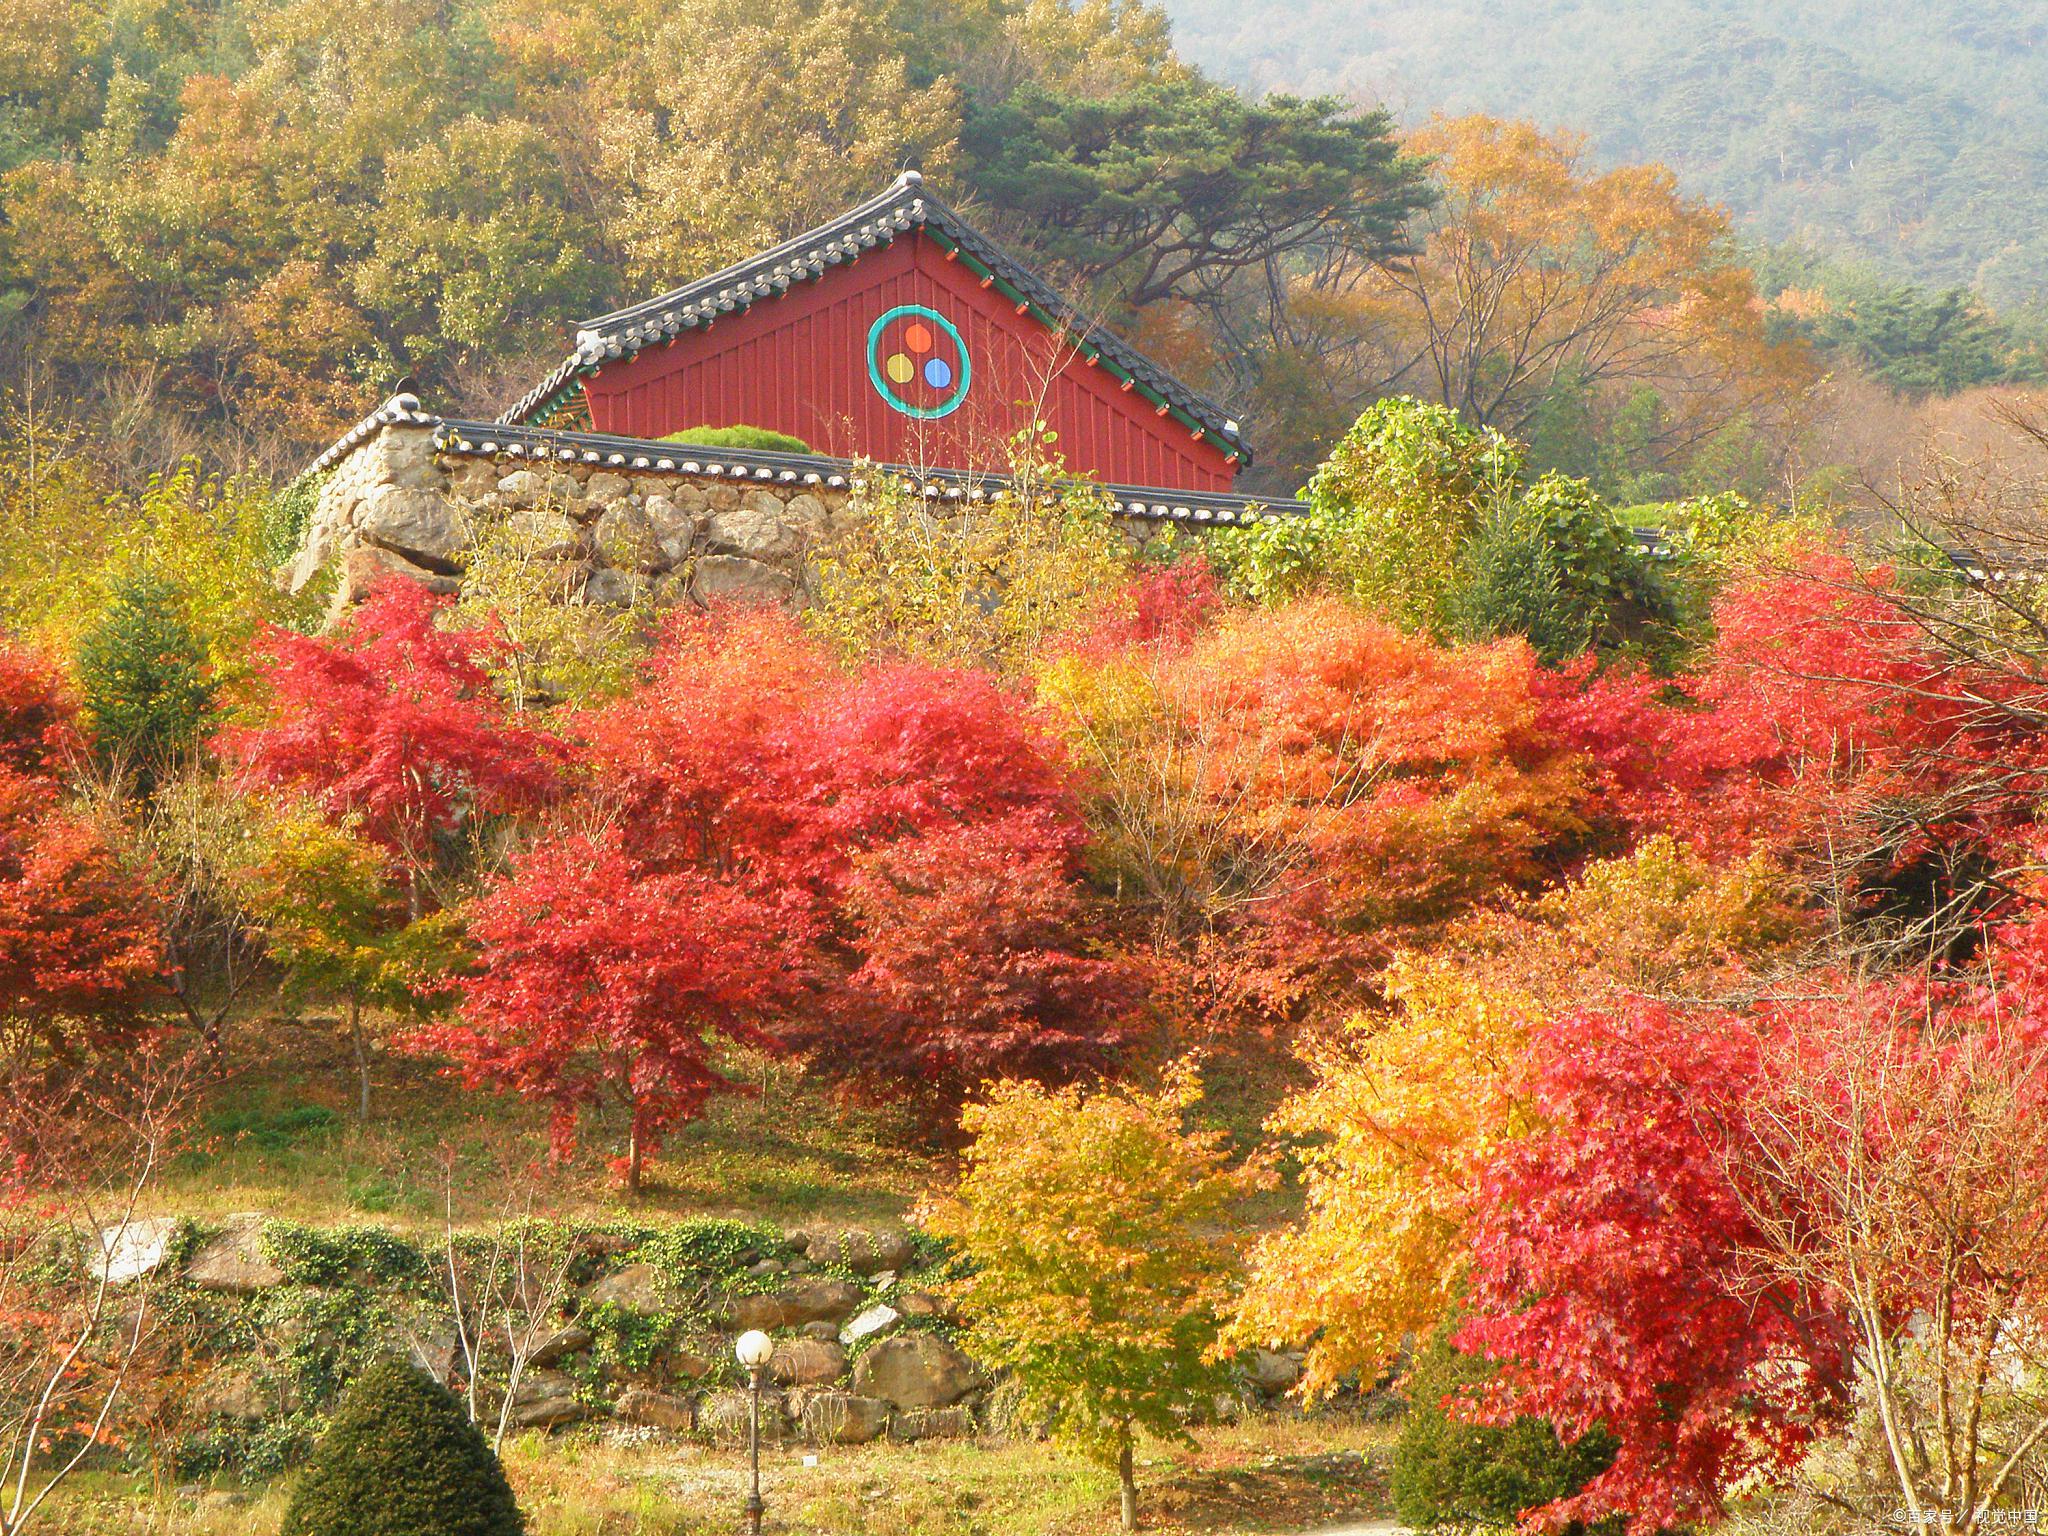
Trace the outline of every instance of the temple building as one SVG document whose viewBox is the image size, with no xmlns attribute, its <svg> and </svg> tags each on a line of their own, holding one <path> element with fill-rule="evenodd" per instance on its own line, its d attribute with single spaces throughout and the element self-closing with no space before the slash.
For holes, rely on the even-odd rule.
<svg viewBox="0 0 2048 1536">
<path fill-rule="evenodd" d="M 801 585 L 804 552 L 825 533 L 862 476 L 887 473 L 933 501 L 980 500 L 1003 487 L 1016 434 L 1037 422 L 1053 431 L 1067 472 L 1102 486 L 1117 516 L 1154 523 L 1237 524 L 1271 514 L 1231 487 L 1252 453 L 1239 422 L 1089 317 L 970 225 L 908 171 L 884 192 L 825 224 L 726 269 L 580 326 L 570 353 L 494 423 L 435 416 L 410 395 L 396 396 L 330 448 L 311 466 L 326 478 L 291 580 L 299 586 L 339 559 L 344 601 L 388 569 L 452 588 L 482 503 L 525 513 L 546 504 L 565 521 L 558 542 L 587 568 L 584 600 L 624 603 L 650 587 L 657 597 L 792 596 Z M 740 426 L 782 436 L 772 448 L 717 446 L 690 436 Z"/>
</svg>

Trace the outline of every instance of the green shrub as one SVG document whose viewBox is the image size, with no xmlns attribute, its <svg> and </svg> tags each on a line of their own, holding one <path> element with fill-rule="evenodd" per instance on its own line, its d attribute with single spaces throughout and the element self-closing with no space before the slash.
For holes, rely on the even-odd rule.
<svg viewBox="0 0 2048 1536">
<path fill-rule="evenodd" d="M 266 1224 L 259 1239 L 264 1255 L 282 1271 L 289 1282 L 301 1286 L 330 1286 L 352 1279 L 375 1283 L 421 1282 L 433 1277 L 433 1266 L 419 1248 L 381 1227 L 321 1229 L 275 1220 Z"/>
<path fill-rule="evenodd" d="M 1357 601 L 1408 629 L 1439 629 L 1443 596 L 1455 580 L 1458 552 L 1486 508 L 1517 483 L 1523 467 L 1518 447 L 1495 431 L 1470 428 L 1453 410 L 1403 397 L 1379 402 L 1368 409 L 1320 466 L 1306 491 L 1306 514 L 1271 518 L 1250 528 L 1219 531 L 1211 552 L 1236 591 L 1259 602 L 1280 602 L 1320 585 Z"/>
<path fill-rule="evenodd" d="M 210 725 L 217 688 L 209 674 L 206 644 L 184 618 L 185 596 L 176 586 L 149 572 L 136 572 L 118 581 L 105 610 L 80 642 L 75 663 L 87 717 L 101 753 L 119 758 L 142 773 L 146 781 L 194 746 Z"/>
<path fill-rule="evenodd" d="M 267 565 L 272 568 L 281 567 L 294 559 L 317 506 L 320 493 L 328 477 L 328 471 L 319 474 L 305 473 L 272 494 L 262 512 L 262 550 Z"/>
<path fill-rule="evenodd" d="M 1488 1362 L 1458 1353 L 1449 1342 L 1456 1325 L 1447 1321 L 1417 1353 L 1402 1386 L 1409 1405 L 1391 1467 L 1391 1494 L 1398 1519 L 1419 1531 L 1460 1532 L 1513 1528 L 1519 1512 L 1575 1493 L 1612 1463 L 1615 1447 L 1611 1437 L 1596 1431 L 1565 1447 L 1547 1421 L 1525 1417 L 1504 1428 L 1467 1424 L 1451 1417 L 1443 1409 L 1444 1399 L 1486 1381 L 1493 1372 Z M 1620 1536 L 1620 1520 L 1594 1528 L 1603 1535 Z M 1566 1530 L 1582 1533 L 1586 1528 L 1575 1523 Z"/>
<path fill-rule="evenodd" d="M 734 448 L 809 454 L 816 452 L 808 443 L 792 435 L 750 425 L 736 425 L 727 427 L 694 427 L 665 435 L 660 441 L 710 448 Z"/>
<path fill-rule="evenodd" d="M 672 1285 L 705 1279 L 742 1279 L 748 1266 L 782 1249 L 782 1236 L 772 1229 L 731 1219 L 689 1218 L 655 1231 L 640 1244 L 634 1257 L 651 1264 Z"/>
<path fill-rule="evenodd" d="M 1606 650 L 1630 644 L 1657 650 L 1668 645 L 1682 622 L 1681 607 L 1645 552 L 1586 482 L 1548 474 L 1511 499 L 1500 498 L 1477 523 L 1459 555 L 1458 574 L 1442 603 L 1443 631 L 1450 637 L 1475 642 L 1511 635 L 1524 635 L 1546 662 L 1561 662 L 1596 646 Z"/>
<path fill-rule="evenodd" d="M 280 1536 L 521 1536 L 525 1524 L 499 1462 L 481 1434 L 446 1390 L 408 1365 L 387 1358 L 356 1377 L 291 1497 Z"/>
</svg>

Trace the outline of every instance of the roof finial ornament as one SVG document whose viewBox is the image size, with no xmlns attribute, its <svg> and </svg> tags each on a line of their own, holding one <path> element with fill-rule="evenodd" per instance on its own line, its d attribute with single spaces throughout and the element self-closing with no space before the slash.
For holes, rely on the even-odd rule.
<svg viewBox="0 0 2048 1536">
<path fill-rule="evenodd" d="M 920 171 L 913 168 L 906 168 L 899 176 L 899 183 L 906 186 L 918 186 L 922 184 L 924 179 Z"/>
</svg>

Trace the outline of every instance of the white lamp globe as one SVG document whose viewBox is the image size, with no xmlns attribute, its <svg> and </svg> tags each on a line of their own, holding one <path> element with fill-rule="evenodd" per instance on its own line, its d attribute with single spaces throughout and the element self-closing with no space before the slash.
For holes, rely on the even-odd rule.
<svg viewBox="0 0 2048 1536">
<path fill-rule="evenodd" d="M 773 1342 L 767 1334 L 759 1330 L 751 1330 L 738 1337 L 735 1346 L 735 1355 L 740 1365 L 750 1370 L 757 1369 L 767 1364 L 773 1353 Z"/>
</svg>

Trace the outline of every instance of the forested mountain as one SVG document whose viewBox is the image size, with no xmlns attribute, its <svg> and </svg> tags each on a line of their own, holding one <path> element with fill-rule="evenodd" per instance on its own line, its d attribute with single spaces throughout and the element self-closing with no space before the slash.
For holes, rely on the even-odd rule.
<svg viewBox="0 0 2048 1536">
<path fill-rule="evenodd" d="M 1422 166 L 1399 152 L 1385 116 L 1348 114 L 1337 101 L 1254 104 L 1178 62 L 1158 11 L 1122 0 L 912 0 L 868 7 L 841 0 L 568 0 L 454 0 L 403 12 L 365 0 L 0 0 L 0 358 L 105 422 L 141 422 L 153 469 L 197 450 L 219 463 L 289 468 L 403 380 L 434 400 L 497 410 L 563 347 L 575 321 L 764 248 L 873 194 L 910 165 L 1174 367 L 1244 410 L 1272 353 L 1273 316 L 1296 269 L 1373 261 L 1403 244 L 1402 219 L 1430 200 Z"/>
<path fill-rule="evenodd" d="M 2001 310 L 2034 303 L 2048 288 L 2048 5 L 2041 0 L 1948 0 L 1920 5 L 1868 0 L 1406 0 L 1168 0 L 1180 50 L 1210 71 L 1259 89 L 1344 92 L 1386 102 L 1405 118 L 1482 110 L 1586 131 L 1604 163 L 1655 161 L 1674 167 L 1688 192 L 1728 204 L 1752 234 L 1867 260 L 1889 275 L 1931 286 L 1970 284 Z"/>
</svg>

